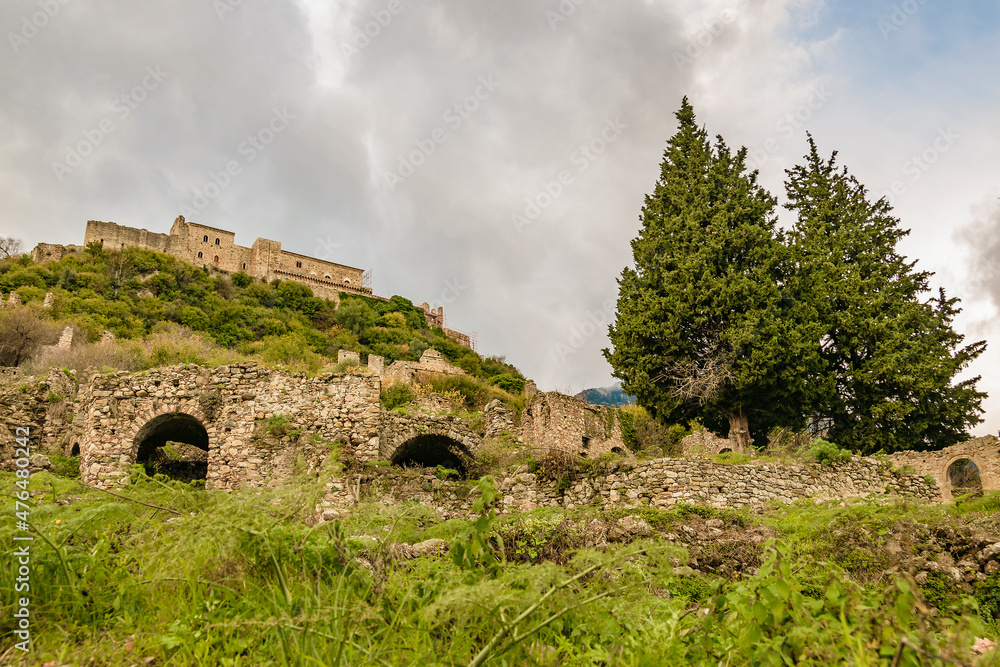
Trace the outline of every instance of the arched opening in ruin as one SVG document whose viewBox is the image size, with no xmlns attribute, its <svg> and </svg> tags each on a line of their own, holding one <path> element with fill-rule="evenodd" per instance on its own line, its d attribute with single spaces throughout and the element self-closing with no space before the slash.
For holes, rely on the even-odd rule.
<svg viewBox="0 0 1000 667">
<path fill-rule="evenodd" d="M 71 456 L 79 456 L 80 454 L 80 450 L 79 443 L 74 443 L 71 449 L 70 457 Z"/>
<path fill-rule="evenodd" d="M 957 496 L 982 491 L 982 483 L 979 468 L 971 459 L 963 458 L 955 461 L 949 465 L 947 472 L 947 478 L 953 496 Z"/>
<path fill-rule="evenodd" d="M 198 419 L 192 416 L 178 412 L 164 414 L 154 418 L 142 427 L 136 435 L 134 442 L 136 449 L 136 463 L 143 465 L 148 475 L 164 474 L 171 478 L 184 481 L 203 480 L 207 477 L 209 441 L 207 431 Z"/>
<path fill-rule="evenodd" d="M 727 448 L 724 448 L 720 449 L 719 454 L 730 453 L 733 451 L 731 448 L 725 447 Z"/>
<path fill-rule="evenodd" d="M 465 478 L 467 469 L 467 465 L 471 460 L 471 456 L 464 445 L 458 441 L 446 436 L 434 434 L 423 434 L 412 438 L 406 441 L 397 448 L 391 459 L 392 465 L 430 467 L 435 468 L 439 466 L 457 471 L 460 477 Z"/>
</svg>

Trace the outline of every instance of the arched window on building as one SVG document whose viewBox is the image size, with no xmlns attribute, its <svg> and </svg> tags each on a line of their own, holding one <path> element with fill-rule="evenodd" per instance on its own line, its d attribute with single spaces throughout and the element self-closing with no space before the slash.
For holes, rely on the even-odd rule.
<svg viewBox="0 0 1000 667">
<path fill-rule="evenodd" d="M 217 238 L 215 240 L 215 245 L 220 245 L 220 240 L 221 239 Z"/>
<path fill-rule="evenodd" d="M 198 251 L 197 258 L 202 259 L 203 257 L 203 253 Z"/>
<path fill-rule="evenodd" d="M 213 263 L 216 265 L 218 265 L 220 260 L 220 258 L 217 254 L 215 257 L 214 255 Z"/>
<path fill-rule="evenodd" d="M 346 284 L 350 284 L 351 282 L 352 281 L 348 278 L 344 278 L 343 281 Z"/>
<path fill-rule="evenodd" d="M 208 235 L 204 235 L 203 240 L 203 242 L 208 242 L 209 238 Z"/>
<path fill-rule="evenodd" d="M 245 270 L 247 267 L 246 263 L 243 263 L 242 265 L 242 269 Z"/>
<path fill-rule="evenodd" d="M 332 279 L 330 275 L 328 274 L 326 274 L 325 277 L 326 280 L 330 280 Z"/>
<path fill-rule="evenodd" d="M 297 261 L 296 264 L 296 268 L 302 268 L 302 263 L 301 261 Z"/>
</svg>

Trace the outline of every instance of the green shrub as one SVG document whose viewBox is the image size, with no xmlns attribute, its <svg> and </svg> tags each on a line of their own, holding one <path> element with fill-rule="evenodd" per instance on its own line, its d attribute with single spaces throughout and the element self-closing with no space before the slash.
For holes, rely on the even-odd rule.
<svg viewBox="0 0 1000 667">
<path fill-rule="evenodd" d="M 637 438 L 635 422 L 635 418 L 637 410 L 644 410 L 639 406 L 632 405 L 623 407 L 618 410 L 618 420 L 623 442 L 632 452 L 638 452 L 640 448 L 640 444 Z"/>
<path fill-rule="evenodd" d="M 413 389 L 407 384 L 400 382 L 396 382 L 391 385 L 380 394 L 381 402 L 386 409 L 390 410 L 412 403 L 415 397 Z"/>
<path fill-rule="evenodd" d="M 822 439 L 816 439 L 812 443 L 807 455 L 823 465 L 831 465 L 835 463 L 850 461 L 852 456 L 850 451 L 841 449 L 835 444 Z"/>
<path fill-rule="evenodd" d="M 240 271 L 232 275 L 231 279 L 234 286 L 241 288 L 245 288 L 249 286 L 253 283 L 252 277 L 244 272 Z"/>
<path fill-rule="evenodd" d="M 58 454 L 48 454 L 48 457 L 53 466 L 52 473 L 58 476 L 71 479 L 76 479 L 80 478 L 80 455 L 68 457 Z"/>
<path fill-rule="evenodd" d="M 274 414 L 268 420 L 266 426 L 267 433 L 274 437 L 278 438 L 295 433 L 290 428 L 292 416 L 283 414 Z"/>
<path fill-rule="evenodd" d="M 512 394 L 523 394 L 526 380 L 521 377 L 517 377 L 507 373 L 503 373 L 492 377 L 489 381 L 492 385 L 496 386 Z"/>
</svg>

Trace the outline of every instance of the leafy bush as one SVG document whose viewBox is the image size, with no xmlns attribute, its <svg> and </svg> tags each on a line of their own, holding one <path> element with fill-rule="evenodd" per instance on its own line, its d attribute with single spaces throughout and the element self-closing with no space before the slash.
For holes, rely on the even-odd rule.
<svg viewBox="0 0 1000 667">
<path fill-rule="evenodd" d="M 632 451 L 652 457 L 666 456 L 677 457 L 681 455 L 681 441 L 691 430 L 681 425 L 665 426 L 656 421 L 643 406 L 632 404 L 617 408 L 617 416 L 624 444 Z"/>
<path fill-rule="evenodd" d="M 815 439 L 808 451 L 808 455 L 823 465 L 831 465 L 835 463 L 850 461 L 852 456 L 850 451 L 841 449 L 835 444 L 822 439 Z"/>
<path fill-rule="evenodd" d="M 415 397 L 413 389 L 407 384 L 401 382 L 397 382 L 392 384 L 386 389 L 381 392 L 381 402 L 386 409 L 390 410 L 412 403 Z"/>
<path fill-rule="evenodd" d="M 231 279 L 234 286 L 241 288 L 245 288 L 249 286 L 253 283 L 253 278 L 249 275 L 241 271 L 233 274 Z"/>
<path fill-rule="evenodd" d="M 434 377 L 430 378 L 427 383 L 435 393 L 445 394 L 456 392 L 462 397 L 464 406 L 471 411 L 480 411 L 490 402 L 494 399 L 498 399 L 519 414 L 527 403 L 523 395 L 516 396 L 489 384 L 485 381 L 469 375 L 451 375 L 453 376 Z"/>
<path fill-rule="evenodd" d="M 508 373 L 504 373 L 493 376 L 489 379 L 490 384 L 494 385 L 512 394 L 523 394 L 526 381 L 523 377 L 517 377 Z"/>
</svg>

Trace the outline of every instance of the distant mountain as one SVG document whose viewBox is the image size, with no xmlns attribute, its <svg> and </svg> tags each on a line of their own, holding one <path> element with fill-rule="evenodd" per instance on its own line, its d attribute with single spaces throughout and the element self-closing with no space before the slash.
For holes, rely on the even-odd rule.
<svg viewBox="0 0 1000 667">
<path fill-rule="evenodd" d="M 606 387 L 585 389 L 575 396 L 581 398 L 586 402 L 593 405 L 620 406 L 635 403 L 635 397 L 629 396 L 623 392 L 620 383 L 615 383 L 617 384 Z"/>
</svg>

